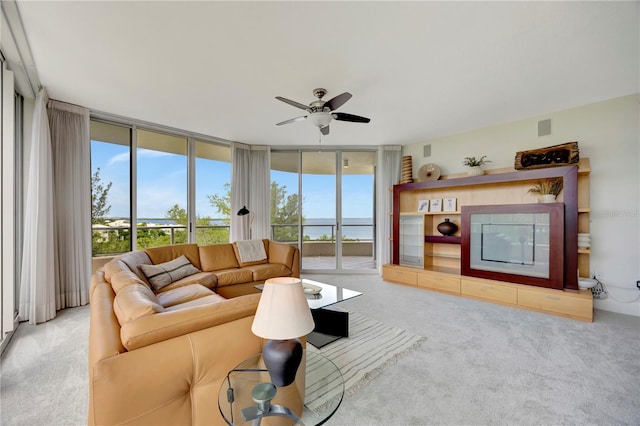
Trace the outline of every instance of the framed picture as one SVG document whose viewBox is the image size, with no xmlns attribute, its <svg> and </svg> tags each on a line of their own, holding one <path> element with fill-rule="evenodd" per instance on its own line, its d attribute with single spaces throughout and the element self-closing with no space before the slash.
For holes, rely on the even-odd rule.
<svg viewBox="0 0 640 426">
<path fill-rule="evenodd" d="M 457 199 L 455 198 L 445 198 L 444 200 L 443 211 L 448 212 L 455 212 L 457 207 Z"/>
<path fill-rule="evenodd" d="M 418 206 L 417 211 L 422 212 L 429 212 L 430 200 L 426 199 L 428 200 L 418 200 Z"/>
<path fill-rule="evenodd" d="M 438 212 L 442 211 L 442 199 L 434 199 L 430 200 L 430 212 Z"/>
</svg>

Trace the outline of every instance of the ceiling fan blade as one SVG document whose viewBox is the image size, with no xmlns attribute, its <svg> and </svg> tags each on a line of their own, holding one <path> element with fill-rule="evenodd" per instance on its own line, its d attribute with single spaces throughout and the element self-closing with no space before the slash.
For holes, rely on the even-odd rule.
<svg viewBox="0 0 640 426">
<path fill-rule="evenodd" d="M 371 120 L 368 118 L 351 114 L 338 112 L 332 114 L 334 118 L 335 119 L 341 121 L 357 122 L 362 123 L 369 123 Z"/>
<path fill-rule="evenodd" d="M 305 120 L 308 117 L 306 116 L 302 116 L 287 120 L 276 124 L 277 126 L 291 123 Z"/>
<path fill-rule="evenodd" d="M 334 111 L 348 101 L 352 96 L 349 92 L 345 92 L 341 94 L 340 94 L 328 101 L 324 104 L 324 107 L 329 107 L 330 111 Z"/>
<path fill-rule="evenodd" d="M 329 134 L 329 125 L 327 125 L 325 126 L 320 128 L 320 133 L 321 131 L 322 135 L 326 135 L 325 136 Z"/>
<path fill-rule="evenodd" d="M 276 99 L 298 108 L 309 111 L 311 111 L 311 108 L 307 105 L 302 104 L 298 102 L 285 98 L 276 95 Z"/>
</svg>

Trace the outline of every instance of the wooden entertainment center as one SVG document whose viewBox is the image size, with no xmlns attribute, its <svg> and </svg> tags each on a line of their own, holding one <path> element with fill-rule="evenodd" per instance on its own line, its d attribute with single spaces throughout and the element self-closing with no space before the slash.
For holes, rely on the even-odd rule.
<svg viewBox="0 0 640 426">
<path fill-rule="evenodd" d="M 590 250 L 577 248 L 577 233 L 589 233 L 589 159 L 581 159 L 578 165 L 544 168 L 532 170 L 516 171 L 509 169 L 488 170 L 485 175 L 469 177 L 458 175 L 443 176 L 439 180 L 395 185 L 393 189 L 393 264 L 383 265 L 383 280 L 447 293 L 512 306 L 590 322 L 593 318 L 593 301 L 591 290 L 578 290 L 578 277 L 589 277 L 589 258 Z M 461 274 L 461 206 L 521 204 L 535 203 L 537 198 L 527 192 L 540 179 L 556 177 L 563 178 L 563 190 L 556 201 L 564 204 L 564 268 L 561 289 L 554 289 L 489 279 L 478 278 Z M 457 203 L 456 211 L 418 212 L 419 200 L 456 198 Z M 437 225 L 446 218 L 458 225 L 459 229 L 453 236 L 442 236 L 437 230 Z M 419 251 L 421 256 L 414 265 L 402 263 L 400 253 L 408 250 Z M 400 223 L 401 218 L 415 220 L 413 230 L 402 235 Z M 422 223 L 423 232 L 416 236 L 416 222 L 418 229 Z"/>
</svg>

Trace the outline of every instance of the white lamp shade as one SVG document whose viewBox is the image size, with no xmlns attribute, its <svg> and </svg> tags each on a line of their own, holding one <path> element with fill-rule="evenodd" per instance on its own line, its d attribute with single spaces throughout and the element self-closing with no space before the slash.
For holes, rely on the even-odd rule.
<svg viewBox="0 0 640 426">
<path fill-rule="evenodd" d="M 284 277 L 268 279 L 265 283 L 252 326 L 252 332 L 261 338 L 276 340 L 285 340 L 305 336 L 313 330 L 315 326 L 308 303 L 305 296 L 300 278 Z"/>
</svg>

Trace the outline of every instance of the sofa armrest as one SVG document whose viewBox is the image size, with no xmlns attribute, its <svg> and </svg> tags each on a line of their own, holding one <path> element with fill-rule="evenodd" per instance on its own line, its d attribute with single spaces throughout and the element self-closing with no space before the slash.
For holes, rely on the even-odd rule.
<svg viewBox="0 0 640 426">
<path fill-rule="evenodd" d="M 262 351 L 262 339 L 250 332 L 252 317 L 246 317 L 215 327 L 211 327 L 111 357 L 90 365 L 90 398 L 88 425 L 143 424 L 151 425 L 172 424 L 203 424 L 221 425 L 225 423 L 220 414 L 217 402 L 217 393 L 227 373 L 243 360 Z"/>
<path fill-rule="evenodd" d="M 268 258 L 268 262 L 282 264 L 288 267 L 292 272 L 292 276 L 296 277 L 300 277 L 300 266 L 299 249 L 288 244 L 276 242 L 269 240 Z"/>
<path fill-rule="evenodd" d="M 104 280 L 104 272 L 99 270 L 91 277 L 90 296 L 90 328 L 91 330 L 89 338 L 89 363 L 92 364 L 102 359 L 114 356 L 125 351 L 119 335 L 120 327 L 114 313 L 113 306 L 115 295 L 110 284 Z"/>
<path fill-rule="evenodd" d="M 221 302 L 209 304 L 173 311 L 159 313 L 138 318 L 121 325 L 120 336 L 123 346 L 129 351 L 193 332 L 254 315 L 260 298 L 260 294 L 252 294 L 229 299 Z"/>
</svg>

